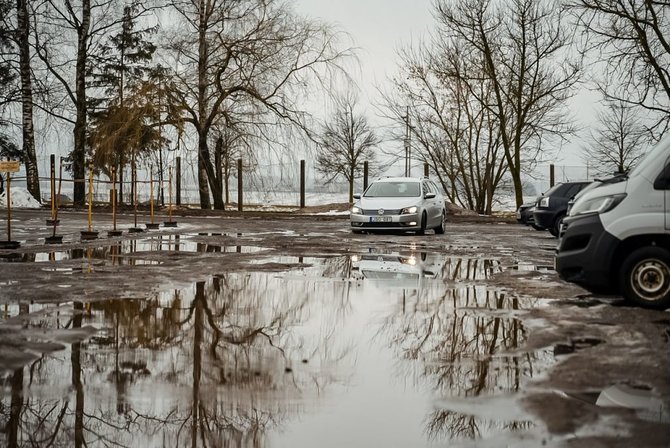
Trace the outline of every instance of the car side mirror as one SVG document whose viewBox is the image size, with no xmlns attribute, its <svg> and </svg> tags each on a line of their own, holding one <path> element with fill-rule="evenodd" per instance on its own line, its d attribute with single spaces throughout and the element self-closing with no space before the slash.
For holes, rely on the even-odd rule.
<svg viewBox="0 0 670 448">
<path fill-rule="evenodd" d="M 353 194 L 353 198 L 355 199 L 359 199 L 361 198 L 361 194 L 359 193 L 355 193 L 357 194 Z"/>
<path fill-rule="evenodd" d="M 434 193 L 426 193 L 424 196 L 425 199 L 431 199 L 436 197 L 436 194 Z"/>
</svg>

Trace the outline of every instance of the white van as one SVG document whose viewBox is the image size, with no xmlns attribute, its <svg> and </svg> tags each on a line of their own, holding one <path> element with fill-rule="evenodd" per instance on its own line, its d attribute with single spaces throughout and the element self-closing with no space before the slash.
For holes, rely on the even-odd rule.
<svg viewBox="0 0 670 448">
<path fill-rule="evenodd" d="M 562 279 L 576 283 L 594 292 L 618 292 L 631 302 L 650 308 L 662 309 L 670 308 L 670 136 L 655 146 L 630 174 L 603 181 L 587 191 L 576 200 L 564 222 L 555 262 L 557 272 Z"/>
</svg>

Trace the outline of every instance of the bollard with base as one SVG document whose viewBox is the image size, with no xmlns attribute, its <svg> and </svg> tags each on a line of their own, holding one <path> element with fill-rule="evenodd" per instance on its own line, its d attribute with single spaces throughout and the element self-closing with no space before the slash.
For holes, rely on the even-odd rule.
<svg viewBox="0 0 670 448">
<path fill-rule="evenodd" d="M 112 209 L 113 229 L 107 232 L 108 237 L 117 237 L 122 235 L 122 231 L 117 229 L 116 204 L 116 167 L 112 165 L 112 184 L 111 197 Z"/>
<path fill-rule="evenodd" d="M 88 203 L 89 203 L 88 210 L 88 229 L 80 232 L 82 240 L 93 240 L 98 238 L 98 231 L 93 230 L 92 225 L 92 205 L 93 199 L 92 195 L 93 177 L 93 167 L 94 166 L 90 165 L 89 172 L 89 186 Z"/>
<path fill-rule="evenodd" d="M 154 206 L 153 183 L 153 169 L 151 165 L 150 168 L 150 223 L 145 223 L 147 230 L 155 230 L 159 228 L 159 223 L 154 223 Z"/>
<path fill-rule="evenodd" d="M 56 235 L 56 230 L 59 223 L 58 214 L 62 182 L 63 160 L 61 156 L 60 160 L 59 175 L 58 191 L 57 196 L 54 203 L 54 199 L 52 198 L 53 215 L 52 221 L 53 231 L 52 235 L 45 238 L 45 244 L 62 244 L 63 240 L 63 235 Z"/>
<path fill-rule="evenodd" d="M 177 222 L 173 221 L 172 214 L 172 169 L 170 166 L 169 173 L 169 187 L 168 210 L 168 221 L 164 221 L 163 226 L 169 228 L 173 228 L 177 227 Z"/>
<path fill-rule="evenodd" d="M 20 242 L 11 240 L 11 207 L 12 203 L 11 190 L 11 172 L 18 172 L 20 168 L 20 162 L 7 160 L 8 161 L 0 161 L 0 172 L 5 172 L 7 180 L 6 196 L 7 216 L 7 241 L 0 241 L 0 249 L 16 249 L 20 247 Z"/>
</svg>

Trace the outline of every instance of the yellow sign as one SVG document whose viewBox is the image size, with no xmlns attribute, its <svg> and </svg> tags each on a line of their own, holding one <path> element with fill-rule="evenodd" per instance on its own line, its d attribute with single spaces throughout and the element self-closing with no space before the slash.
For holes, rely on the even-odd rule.
<svg viewBox="0 0 670 448">
<path fill-rule="evenodd" d="M 0 172 L 18 172 L 20 169 L 20 161 L 0 160 Z"/>
</svg>

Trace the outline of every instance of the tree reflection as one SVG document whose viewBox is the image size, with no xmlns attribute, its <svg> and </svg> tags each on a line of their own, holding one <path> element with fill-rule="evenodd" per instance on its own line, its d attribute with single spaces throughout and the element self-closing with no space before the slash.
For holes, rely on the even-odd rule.
<svg viewBox="0 0 670 448">
<path fill-rule="evenodd" d="M 538 353 L 523 353 L 522 348 L 527 336 L 522 322 L 514 317 L 521 305 L 518 299 L 477 285 L 451 287 L 438 295 L 432 290 L 405 294 L 397 313 L 387 319 L 381 331 L 404 362 L 400 375 L 413 378 L 416 384 L 428 387 L 437 397 L 458 399 L 514 393 L 519 391 L 524 379 L 533 375 L 533 366 L 538 362 Z M 431 438 L 476 438 L 491 430 L 513 430 L 529 427 L 529 422 L 506 422 L 502 414 L 500 422 L 486 420 L 474 415 L 437 408 L 428 418 L 426 429 Z M 486 278 L 501 267 L 495 261 L 451 260 L 444 264 L 442 273 L 445 279 L 452 281 L 463 281 Z"/>
<path fill-rule="evenodd" d="M 22 368 L 4 380 L 11 386 L 11 395 L 0 402 L 0 423 L 9 446 L 216 446 L 263 447 L 266 433 L 297 413 L 303 412 L 309 401 L 304 400 L 338 379 L 324 367 L 346 357 L 350 346 L 336 344 L 333 339 L 334 329 L 349 307 L 348 282 L 334 286 L 321 282 L 287 282 L 273 275 L 259 273 L 222 275 L 186 290 L 157 294 L 148 300 L 113 300 L 89 304 L 73 303 L 73 317 L 63 325 L 61 315 L 38 325 L 79 328 L 84 324 L 98 326 L 102 330 L 87 342 L 70 343 L 68 363 L 62 352 L 40 359 L 31 369 L 29 378 Z M 28 394 L 22 392 L 26 381 Z"/>
</svg>

